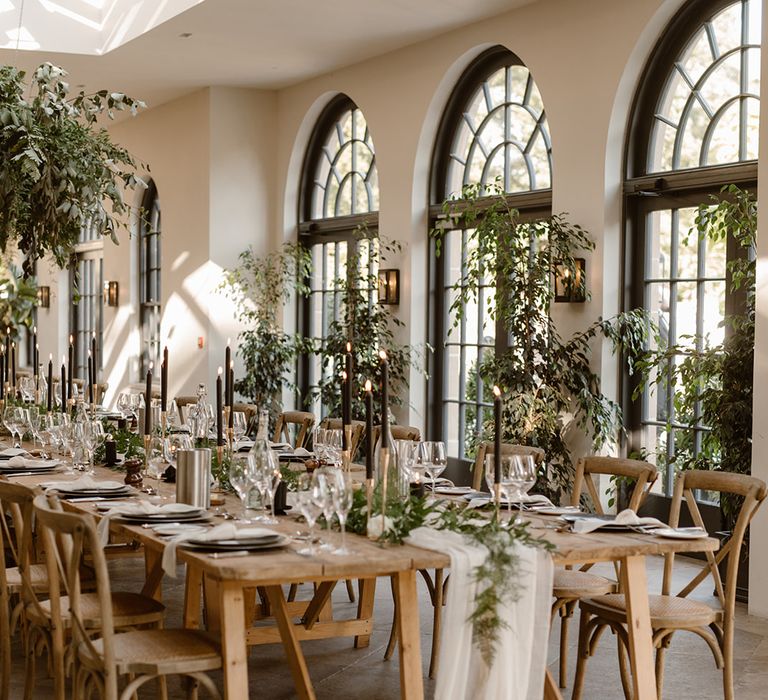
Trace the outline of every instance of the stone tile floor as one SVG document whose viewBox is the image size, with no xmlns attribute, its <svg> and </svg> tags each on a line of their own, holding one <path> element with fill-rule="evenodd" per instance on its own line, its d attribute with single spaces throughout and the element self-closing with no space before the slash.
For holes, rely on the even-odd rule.
<svg viewBox="0 0 768 700">
<path fill-rule="evenodd" d="M 385 700 L 399 698 L 399 678 L 397 657 L 387 663 L 382 659 L 388 638 L 392 612 L 391 594 L 388 581 L 380 581 L 377 587 L 375 624 L 370 646 L 366 649 L 354 650 L 348 638 L 302 643 L 318 699 L 339 700 Z M 681 633 L 675 638 L 667 655 L 664 697 L 675 700 L 722 698 L 721 674 L 716 668 L 706 643 L 691 633 Z M 768 698 L 768 621 L 748 616 L 744 606 L 739 606 L 736 627 L 735 660 L 736 700 L 755 700 Z M 295 696 L 289 671 L 278 644 L 252 649 L 250 665 L 250 697 L 268 700 L 286 700 Z M 589 661 L 583 697 L 587 700 L 606 700 L 623 697 L 619 680 L 615 641 L 607 633 L 601 640 L 599 652 Z M 143 581 L 143 569 L 133 560 L 119 560 L 111 563 L 116 589 L 139 590 Z M 179 624 L 183 594 L 182 577 L 166 581 L 164 591 L 168 612 L 168 626 Z M 431 636 L 431 608 L 425 588 L 420 584 L 422 647 L 426 677 Z M 19 646 L 17 641 L 13 650 L 14 656 L 11 698 L 23 698 L 23 668 Z M 694 575 L 699 564 L 688 559 L 677 558 L 676 575 L 682 583 Z M 661 560 L 653 558 L 647 563 L 651 591 L 659 591 L 661 584 Z M 334 592 L 334 604 L 337 611 L 352 615 L 356 607 L 348 601 L 343 585 Z M 40 673 L 32 697 L 42 700 L 53 697 L 51 681 Z M 573 622 L 569 639 L 569 684 L 575 667 L 577 622 Z M 554 628 L 550 644 L 550 662 L 553 673 L 557 673 L 559 628 Z M 698 599 L 711 600 L 711 585 L 702 585 L 695 594 Z M 169 686 L 171 698 L 184 698 L 180 685 L 172 679 Z M 141 698 L 155 698 L 154 685 L 148 684 L 140 694 Z M 434 695 L 434 683 L 426 680 L 426 698 Z M 564 692 L 564 697 L 570 697 L 570 685 Z M 610 575 L 612 567 L 602 567 Z"/>
</svg>

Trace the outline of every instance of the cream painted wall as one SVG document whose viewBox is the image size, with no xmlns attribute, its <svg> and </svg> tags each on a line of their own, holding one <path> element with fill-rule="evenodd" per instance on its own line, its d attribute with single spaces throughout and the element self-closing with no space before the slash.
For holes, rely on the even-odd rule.
<svg viewBox="0 0 768 700">
<path fill-rule="evenodd" d="M 517 54 L 531 70 L 545 102 L 553 145 L 553 211 L 569 213 L 570 218 L 591 231 L 598 247 L 588 260 L 592 302 L 579 306 L 565 305 L 557 309 L 557 320 L 564 334 L 583 327 L 596 318 L 617 312 L 619 304 L 621 178 L 622 140 L 615 135 L 622 133 L 636 78 L 663 24 L 680 4 L 677 0 L 618 3 L 611 0 L 547 0 L 306 82 L 279 92 L 279 179 L 282 196 L 282 240 L 296 234 L 296 185 L 313 117 L 335 92 L 347 93 L 365 113 L 376 147 L 381 196 L 380 229 L 384 235 L 401 240 L 405 246 L 401 278 L 403 297 L 399 311 L 414 344 L 426 342 L 425 309 L 427 305 L 427 235 L 428 178 L 432 149 L 440 115 L 457 78 L 472 59 L 490 45 L 502 44 Z M 411 407 L 400 419 L 412 425 L 423 425 L 426 395 L 423 382 L 415 372 L 411 382 Z M 618 370 L 615 359 L 598 346 L 595 363 L 602 368 L 607 393 L 616 395 Z"/>
<path fill-rule="evenodd" d="M 112 127 L 112 135 L 138 159 L 150 165 L 151 175 L 157 185 L 162 211 L 162 341 L 169 346 L 172 366 L 169 381 L 171 396 L 194 391 L 196 382 L 206 379 L 207 355 L 197 347 L 198 336 L 207 339 L 209 326 L 208 299 L 199 297 L 197 282 L 205 273 L 209 255 L 210 182 L 210 90 L 203 90 L 148 111 L 135 119 L 126 120 Z M 104 262 L 104 280 L 116 280 L 120 282 L 121 304 L 117 309 L 105 308 L 104 331 L 104 357 L 105 377 L 110 386 L 107 402 L 111 401 L 122 386 L 138 380 L 139 336 L 137 246 L 136 239 L 122 232 L 120 246 L 105 243 Z M 137 191 L 135 205 L 140 206 L 142 193 Z"/>
</svg>

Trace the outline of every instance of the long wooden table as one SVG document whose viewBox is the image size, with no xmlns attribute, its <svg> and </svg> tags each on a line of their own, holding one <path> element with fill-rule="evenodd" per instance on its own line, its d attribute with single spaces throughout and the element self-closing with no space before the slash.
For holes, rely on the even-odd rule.
<svg viewBox="0 0 768 700">
<path fill-rule="evenodd" d="M 226 698 L 236 700 L 248 697 L 247 644 L 282 641 L 300 699 L 316 697 L 299 641 L 326 636 L 355 636 L 356 646 L 366 646 L 372 627 L 375 578 L 392 576 L 399 601 L 398 608 L 401 699 L 421 700 L 423 693 L 416 573 L 421 569 L 450 568 L 448 556 L 408 545 L 383 547 L 364 538 L 350 535 L 347 543 L 354 554 L 345 557 L 325 554 L 309 557 L 298 554 L 303 542 L 280 550 L 262 552 L 242 557 L 217 558 L 177 548 L 178 559 L 187 564 L 185 624 L 193 628 L 200 624 L 201 588 L 206 594 L 207 626 L 221 635 Z M 645 563 L 645 556 L 669 553 L 716 551 L 720 542 L 711 538 L 696 540 L 671 540 L 635 533 L 595 533 L 582 535 L 554 531 L 551 518 L 531 517 L 533 532 L 554 544 L 553 558 L 557 566 L 604 562 L 620 562 L 622 585 L 626 596 L 629 649 L 635 699 L 648 700 L 656 699 L 655 678 Z M 112 532 L 144 544 L 146 573 L 144 593 L 159 597 L 163 575 L 161 561 L 165 541 L 149 529 L 112 521 Z M 357 618 L 345 621 L 319 620 L 337 581 L 358 578 L 361 584 Z M 317 584 L 313 600 L 299 608 L 286 602 L 282 586 L 297 581 Z M 277 629 L 251 627 L 245 610 L 253 611 L 253 589 L 258 589 L 265 600 L 261 611 L 274 617 Z M 96 515 L 94 503 L 74 502 L 66 507 Z M 560 698 L 560 693 L 548 674 L 544 698 Z M 284 517 L 275 529 L 290 533 L 298 528 L 294 520 Z M 17 481 L 31 485 L 51 478 L 21 477 Z M 97 478 L 115 478 L 115 472 L 97 468 Z M 173 486 L 159 484 L 161 494 L 173 494 Z M 234 498 L 226 506 L 235 509 Z"/>
</svg>

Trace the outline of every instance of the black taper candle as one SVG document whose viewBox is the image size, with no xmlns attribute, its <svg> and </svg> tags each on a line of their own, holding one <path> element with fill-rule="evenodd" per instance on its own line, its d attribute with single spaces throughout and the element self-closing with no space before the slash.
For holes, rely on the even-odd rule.
<svg viewBox="0 0 768 700">
<path fill-rule="evenodd" d="M 14 388 L 16 387 L 16 346 L 14 341 L 11 346 L 11 362 L 12 370 L 11 381 Z"/>
<path fill-rule="evenodd" d="M 9 325 L 6 330 L 5 353 L 5 381 L 8 382 L 10 377 L 10 358 L 11 330 Z"/>
<path fill-rule="evenodd" d="M 97 353 L 96 333 L 95 330 L 92 334 L 91 345 L 92 366 L 92 370 L 91 385 L 96 384 L 98 372 Z"/>
<path fill-rule="evenodd" d="M 219 366 L 216 382 L 216 405 L 217 427 L 217 446 L 221 446 L 224 445 L 223 431 L 224 431 L 223 420 L 223 410 L 222 387 L 222 368 Z"/>
<path fill-rule="evenodd" d="M 151 392 L 153 363 L 150 364 L 146 374 L 145 402 L 144 427 L 144 435 L 151 435 L 152 421 L 152 417 L 151 404 L 152 394 Z"/>
<path fill-rule="evenodd" d="M 36 378 L 39 372 L 38 367 L 38 363 L 39 359 L 38 356 L 37 333 L 36 326 L 33 326 L 33 332 L 32 355 L 33 374 Z"/>
<path fill-rule="evenodd" d="M 230 409 L 228 419 L 228 428 L 233 430 L 234 424 L 234 386 L 235 382 L 234 377 L 234 362 L 230 362 L 229 375 L 230 384 L 230 388 L 229 403 Z"/>
<path fill-rule="evenodd" d="M 62 412 L 66 412 L 67 392 L 66 369 L 66 358 L 62 356 L 61 377 L 61 401 L 62 399 L 61 410 Z"/>
<path fill-rule="evenodd" d="M 366 470 L 366 480 L 373 479 L 373 457 L 374 453 L 373 436 L 373 399 L 372 386 L 370 380 L 366 380 L 365 385 L 365 398 L 366 442 L 366 460 L 365 464 Z"/>
<path fill-rule="evenodd" d="M 5 362 L 5 357 L 0 357 L 0 400 L 5 399 L 5 385 L 6 381 Z M 3 356 L 5 353 L 2 345 L 0 345 L 0 350 L 2 350 Z"/>
<path fill-rule="evenodd" d="M 498 386 L 493 386 L 494 400 L 494 429 L 495 433 L 494 438 L 494 484 L 501 484 L 501 455 L 502 433 L 502 408 L 501 393 Z"/>
<path fill-rule="evenodd" d="M 350 382 L 347 372 L 344 370 L 341 374 L 342 412 L 342 450 L 348 450 L 347 442 L 346 427 L 349 423 L 349 415 L 347 389 Z"/>
<path fill-rule="evenodd" d="M 74 339 L 72 335 L 70 335 L 69 340 L 68 357 L 69 361 L 67 370 L 66 393 L 67 399 L 71 399 L 73 396 L 73 391 L 72 387 L 73 379 L 74 351 Z"/>
<path fill-rule="evenodd" d="M 93 375 L 94 367 L 93 358 L 91 352 L 89 352 L 88 357 L 88 361 L 87 380 L 88 384 L 87 391 L 87 399 L 88 403 L 94 403 L 93 392 Z"/>
<path fill-rule="evenodd" d="M 227 338 L 227 345 L 225 351 L 225 360 L 224 369 L 226 373 L 225 380 L 225 389 L 224 400 L 227 405 L 231 406 L 231 400 L 232 388 L 231 386 L 232 380 L 230 372 L 231 362 L 231 339 Z"/>
<path fill-rule="evenodd" d="M 47 409 L 49 413 L 52 411 L 52 403 L 53 396 L 52 392 L 53 388 L 53 373 L 52 354 L 49 355 L 48 375 L 47 398 Z"/>
<path fill-rule="evenodd" d="M 168 349 L 166 345 L 163 352 L 163 359 L 161 373 L 161 412 L 167 412 L 167 401 L 168 379 Z"/>
</svg>

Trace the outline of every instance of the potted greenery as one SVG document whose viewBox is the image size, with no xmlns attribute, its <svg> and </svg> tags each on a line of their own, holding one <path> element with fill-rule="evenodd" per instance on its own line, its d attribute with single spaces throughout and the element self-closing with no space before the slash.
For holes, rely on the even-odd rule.
<svg viewBox="0 0 768 700">
<path fill-rule="evenodd" d="M 616 438 L 623 423 L 619 405 L 601 393 L 600 378 L 590 366 L 591 344 L 599 337 L 607 337 L 615 351 L 624 351 L 631 370 L 643 349 L 648 321 L 643 311 L 630 311 L 607 320 L 599 319 L 585 329 L 564 340 L 551 318 L 556 268 L 567 269 L 575 280 L 576 256 L 581 251 L 594 249 L 594 244 L 585 230 L 568 222 L 562 215 L 535 222 L 522 222 L 498 185 L 489 193 L 479 185 L 467 185 L 459 197 L 444 202 L 444 214 L 465 228 L 470 239 L 466 264 L 461 278 L 455 285 L 456 295 L 450 310 L 458 324 L 469 302 L 477 302 L 477 291 L 483 279 L 492 273 L 496 281 L 495 300 L 488 313 L 500 332 L 507 334 L 514 340 L 501 354 L 487 352 L 475 368 L 490 397 L 494 383 L 503 391 L 503 441 L 542 447 L 546 453 L 548 469 L 538 477 L 537 489 L 557 500 L 570 490 L 574 467 L 568 445 L 568 431 L 577 427 L 590 437 L 594 451 Z M 483 418 L 485 440 L 493 436 L 493 422 L 489 410 Z M 434 230 L 439 255 L 443 228 Z"/>
<path fill-rule="evenodd" d="M 6 328 L 10 328 L 12 336 L 18 340 L 18 331 L 23 326 L 30 327 L 33 322 L 33 315 L 37 300 L 38 289 L 36 279 L 32 277 L 24 278 L 13 263 L 7 259 L 0 262 L 0 329 L 4 334 Z"/>
<path fill-rule="evenodd" d="M 288 373 L 299 352 L 307 348 L 307 344 L 300 336 L 284 333 L 278 321 L 278 314 L 294 293 L 304 294 L 309 291 L 305 283 L 311 266 L 311 258 L 308 251 L 300 245 L 286 244 L 279 250 L 260 257 L 250 247 L 239 255 L 238 266 L 226 272 L 222 288 L 235 302 L 238 319 L 246 328 L 240 333 L 237 352 L 243 359 L 245 371 L 235 384 L 236 391 L 258 406 L 268 408 L 273 417 L 280 411 L 280 395 L 284 385 L 295 386 L 287 380 Z"/>
<path fill-rule="evenodd" d="M 654 349 L 648 353 L 640 364 L 643 380 L 634 392 L 636 396 L 645 388 L 657 387 L 672 393 L 677 422 L 685 425 L 697 423 L 709 429 L 703 431 L 699 449 L 695 451 L 693 440 L 684 435 L 675 441 L 675 453 L 667 466 L 678 469 L 713 469 L 736 473 L 749 473 L 751 469 L 752 449 L 753 377 L 755 324 L 755 246 L 757 227 L 757 204 L 754 195 L 733 185 L 723 188 L 721 198 L 713 197 L 712 204 L 699 207 L 694 227 L 688 235 L 706 238 L 715 243 L 731 237 L 739 253 L 728 262 L 726 282 L 729 294 L 739 300 L 738 307 L 726 315 L 724 341 L 712 344 L 707 338 L 684 337 L 678 345 L 669 345 L 663 337 L 657 336 Z M 720 504 L 723 528 L 726 539 L 738 513 L 740 502 L 735 498 L 722 498 Z M 739 575 L 737 597 L 745 599 L 749 568 L 742 565 Z M 745 538 L 743 562 L 747 560 L 748 542 Z"/>
<path fill-rule="evenodd" d="M 123 224 L 128 207 L 122 193 L 140 184 L 134 173 L 135 161 L 125 149 L 113 143 L 107 130 L 98 124 L 101 116 L 113 117 L 115 112 L 127 110 L 134 114 L 145 104 L 122 93 L 102 90 L 92 94 L 78 93 L 71 97 L 65 70 L 45 62 L 36 69 L 27 85 L 25 72 L 11 66 L 0 67 L 0 247 L 5 253 L 11 243 L 24 256 L 23 271 L 28 276 L 34 273 L 35 260 L 50 255 L 62 268 L 69 263 L 69 257 L 83 229 L 87 227 L 117 242 L 116 230 Z"/>
</svg>

